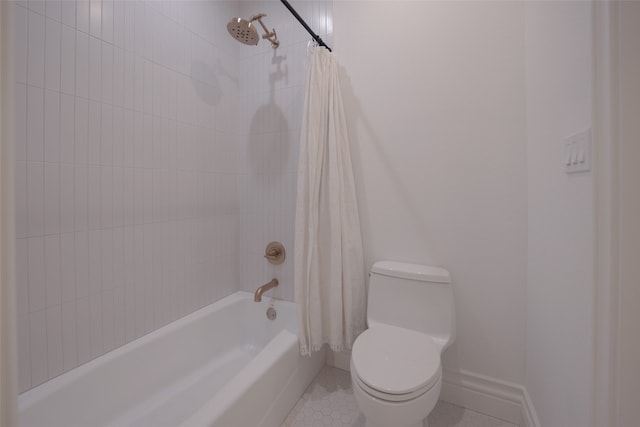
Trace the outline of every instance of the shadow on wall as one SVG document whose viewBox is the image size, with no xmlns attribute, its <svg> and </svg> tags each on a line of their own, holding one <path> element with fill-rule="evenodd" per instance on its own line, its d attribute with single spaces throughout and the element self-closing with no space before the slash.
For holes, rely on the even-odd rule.
<svg viewBox="0 0 640 427">
<path fill-rule="evenodd" d="M 268 103 L 261 105 L 253 115 L 248 135 L 247 154 L 251 169 L 256 175 L 268 174 L 273 175 L 282 175 L 286 172 L 290 153 L 289 146 L 289 129 L 287 117 L 279 105 L 275 102 L 274 89 L 276 82 L 288 79 L 288 69 L 286 65 L 286 56 L 278 56 L 275 51 L 271 63 L 276 65 L 276 70 L 269 74 L 269 99 Z M 281 68 L 284 63 L 284 70 Z"/>
<path fill-rule="evenodd" d="M 289 152 L 289 141 L 288 122 L 283 112 L 275 102 L 270 103 L 260 106 L 252 118 L 249 134 L 249 142 L 247 147 L 249 160 L 252 171 L 256 174 L 260 174 L 281 175 L 285 173 L 288 162 Z M 261 131 L 265 126 L 276 130 Z"/>
<path fill-rule="evenodd" d="M 191 81 L 196 93 L 206 104 L 212 106 L 220 104 L 223 94 L 221 87 L 220 80 L 218 76 L 222 76 L 228 79 L 236 86 L 239 85 L 238 78 L 227 71 L 222 65 L 219 59 L 214 67 L 201 61 L 194 61 L 191 65 Z"/>
<path fill-rule="evenodd" d="M 366 182 L 363 173 L 362 155 L 360 151 L 361 141 L 358 132 L 358 123 L 362 124 L 362 128 L 367 133 L 363 137 L 363 141 L 367 141 L 365 146 L 374 148 L 379 164 L 385 167 L 380 172 L 384 175 L 394 194 L 402 199 L 402 204 L 395 204 L 395 208 L 406 210 L 411 216 L 415 232 L 421 236 L 421 240 L 427 242 L 431 240 L 428 227 L 420 213 L 420 208 L 415 204 L 416 196 L 408 190 L 412 187 L 405 183 L 389 161 L 389 156 L 382 141 L 378 137 L 373 127 L 364 114 L 357 96 L 353 90 L 350 79 L 344 67 L 340 66 L 339 71 L 341 87 L 345 109 L 351 113 L 346 119 L 350 141 L 350 147 L 356 180 L 356 184 Z M 369 210 L 364 208 L 362 201 L 370 198 L 366 196 L 367 188 L 363 186 L 356 186 L 356 190 L 359 196 L 360 215 L 365 251 L 373 246 L 370 241 L 372 225 Z M 369 254 L 369 259 L 372 255 L 386 257 L 390 256 L 387 254 Z M 393 209 L 393 205 L 386 205 L 387 209 Z"/>
</svg>

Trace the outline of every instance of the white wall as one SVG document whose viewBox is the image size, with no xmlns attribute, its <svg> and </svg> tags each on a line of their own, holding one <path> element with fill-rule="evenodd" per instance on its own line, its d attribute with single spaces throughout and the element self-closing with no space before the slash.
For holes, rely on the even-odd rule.
<svg viewBox="0 0 640 427">
<path fill-rule="evenodd" d="M 638 326 L 640 322 L 640 264 L 637 259 L 640 252 L 640 200 L 638 188 L 640 181 L 640 169 L 638 165 L 640 158 L 640 86 L 637 81 L 640 74 L 640 53 L 637 48 L 640 38 L 640 2 L 618 2 L 619 36 L 618 66 L 619 70 L 619 103 L 620 125 L 619 142 L 620 146 L 619 159 L 620 198 L 619 215 L 619 315 L 618 348 L 617 395 L 618 401 L 615 410 L 619 427 L 636 426 L 640 415 L 640 370 L 638 366 L 640 359 L 640 339 L 638 335 Z"/>
<path fill-rule="evenodd" d="M 591 127 L 592 101 L 592 46 L 591 4 L 587 2 L 527 2 L 525 34 L 526 74 L 528 231 L 526 388 L 530 395 L 542 426 L 549 427 L 590 426 L 590 401 L 593 388 L 593 330 L 594 261 L 593 173 L 566 175 L 563 169 L 564 138 Z"/>
<path fill-rule="evenodd" d="M 237 44 L 227 34 L 225 24 L 237 12 L 238 4 L 225 2 L 49 1 L 18 2 L 15 8 L 16 120 L 17 268 L 20 390 L 25 390 L 108 351 L 237 289 L 237 212 L 238 115 Z"/>
<path fill-rule="evenodd" d="M 367 268 L 376 260 L 389 259 L 443 266 L 452 273 L 457 313 L 457 342 L 444 356 L 445 369 L 467 371 L 520 384 L 524 383 L 526 250 L 527 212 L 525 143 L 523 5 L 515 2 L 383 2 L 337 1 L 334 6 L 334 44 L 342 69 L 342 86 L 351 141 Z"/>
</svg>

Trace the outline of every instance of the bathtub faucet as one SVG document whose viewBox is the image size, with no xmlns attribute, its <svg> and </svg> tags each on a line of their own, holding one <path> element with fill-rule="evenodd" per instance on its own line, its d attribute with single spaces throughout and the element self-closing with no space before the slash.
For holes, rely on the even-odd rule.
<svg viewBox="0 0 640 427">
<path fill-rule="evenodd" d="M 273 288 L 278 286 L 279 283 L 277 279 L 274 278 L 269 282 L 259 287 L 255 292 L 254 297 L 254 301 L 259 303 L 262 299 L 262 294 L 267 291 Z"/>
</svg>

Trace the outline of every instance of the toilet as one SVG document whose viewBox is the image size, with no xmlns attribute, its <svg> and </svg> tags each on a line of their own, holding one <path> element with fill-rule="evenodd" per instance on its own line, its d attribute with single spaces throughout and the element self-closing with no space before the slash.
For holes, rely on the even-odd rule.
<svg viewBox="0 0 640 427">
<path fill-rule="evenodd" d="M 367 330 L 358 336 L 353 345 L 350 365 L 353 391 L 358 407 L 365 417 L 367 427 L 427 427 L 427 417 L 438 401 L 442 382 L 441 353 L 451 345 L 455 338 L 455 315 L 450 275 L 444 268 L 388 261 L 374 263 L 370 274 L 367 309 Z"/>
</svg>

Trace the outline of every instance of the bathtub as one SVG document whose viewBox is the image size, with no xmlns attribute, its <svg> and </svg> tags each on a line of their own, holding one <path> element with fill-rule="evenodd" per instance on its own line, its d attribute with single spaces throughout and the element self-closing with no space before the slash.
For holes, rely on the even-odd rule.
<svg viewBox="0 0 640 427">
<path fill-rule="evenodd" d="M 265 298 L 259 303 L 253 302 L 253 294 L 237 292 L 183 318 L 87 363 L 26 392 L 19 396 L 20 427 L 168 426 L 203 427 L 278 427 L 324 363 L 324 354 L 320 351 L 312 357 L 299 356 L 294 303 Z M 266 311 L 272 303 L 277 312 L 276 320 L 267 320 Z"/>
</svg>

